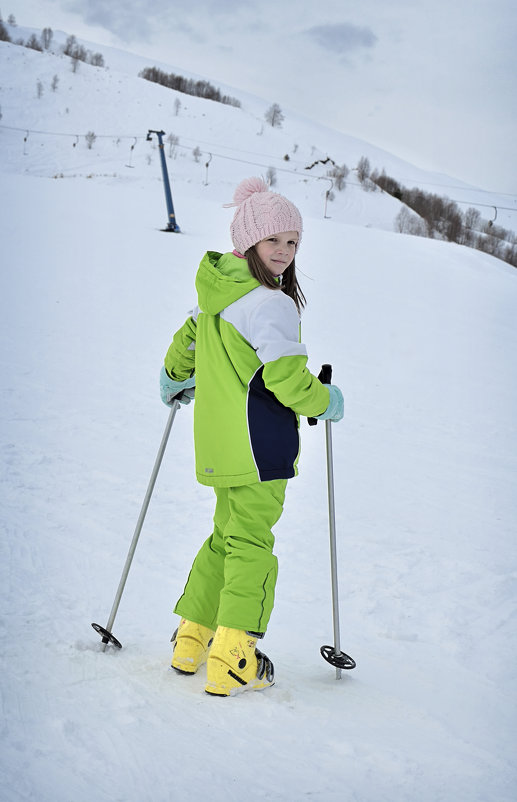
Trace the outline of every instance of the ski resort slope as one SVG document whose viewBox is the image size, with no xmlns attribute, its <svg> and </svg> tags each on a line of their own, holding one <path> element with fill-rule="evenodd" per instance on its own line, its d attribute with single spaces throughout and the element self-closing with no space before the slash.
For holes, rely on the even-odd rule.
<svg viewBox="0 0 517 802">
<path fill-rule="evenodd" d="M 324 426 L 303 426 L 300 476 L 289 483 L 285 511 L 275 531 L 280 568 L 275 608 L 263 648 L 275 664 L 276 684 L 265 692 L 218 700 L 203 694 L 204 674 L 187 678 L 170 671 L 170 638 L 178 619 L 171 613 L 200 542 L 210 533 L 214 494 L 194 478 L 191 404 L 177 415 L 113 630 L 124 649 L 103 651 L 90 623 L 107 621 L 168 415 L 159 398 L 158 373 L 172 335 L 193 307 L 195 271 L 205 249 L 228 250 L 231 210 L 222 208 L 240 178 L 254 174 L 253 164 L 228 161 L 208 172 L 189 155 L 168 161 L 180 234 L 161 233 L 166 213 L 157 153 L 125 169 L 110 152 L 63 144 L 2 149 L 2 263 L 0 292 L 2 549 L 0 562 L 2 727 L 0 761 L 4 802 L 179 802 L 183 800 L 356 800 L 360 802 L 514 802 L 517 779 L 514 756 L 516 673 L 517 371 L 517 271 L 483 253 L 437 241 L 399 235 L 390 230 L 394 200 L 350 186 L 324 216 L 324 185 L 279 172 L 277 188 L 301 207 L 305 229 L 297 264 L 308 305 L 301 326 L 314 374 L 328 361 L 345 396 L 345 418 L 333 427 L 341 644 L 358 664 L 339 681 L 318 652 L 332 637 Z M 111 93 L 97 90 L 93 77 L 82 93 L 95 127 L 110 123 Z M 237 111 L 193 98 L 211 126 Z M 249 152 L 257 135 L 243 123 L 239 146 Z M 49 109 L 40 126 L 58 125 Z M 23 72 L 12 75 L 23 98 Z M 142 103 L 155 88 L 142 82 Z M 192 111 L 192 136 L 199 121 Z"/>
</svg>

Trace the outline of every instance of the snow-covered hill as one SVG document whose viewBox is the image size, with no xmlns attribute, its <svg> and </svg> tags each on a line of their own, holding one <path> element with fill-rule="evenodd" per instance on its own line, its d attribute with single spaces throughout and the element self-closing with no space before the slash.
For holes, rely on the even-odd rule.
<svg viewBox="0 0 517 802">
<path fill-rule="evenodd" d="M 516 429 L 517 271 L 499 260 L 458 246 L 393 233 L 397 202 L 381 193 L 366 193 L 351 180 L 323 215 L 327 182 L 306 177 L 305 165 L 328 154 L 352 167 L 363 154 L 378 168 L 441 186 L 447 180 L 401 164 L 370 146 L 289 115 L 280 131 L 263 126 L 264 101 L 246 97 L 241 110 L 186 96 L 176 117 L 175 93 L 144 81 L 120 59 L 106 70 L 81 65 L 74 75 L 68 59 L 1 43 L 0 179 L 2 184 L 1 356 L 2 554 L 2 800 L 47 802 L 225 800 L 357 800 L 361 802 L 509 802 L 515 797 L 516 600 L 517 444 Z M 277 683 L 267 692 L 219 701 L 202 694 L 203 676 L 185 679 L 167 670 L 175 618 L 171 612 L 198 546 L 211 527 L 212 493 L 194 482 L 190 406 L 177 416 L 114 628 L 125 648 L 103 652 L 90 624 L 108 617 L 168 413 L 159 400 L 156 377 L 171 335 L 192 308 L 194 271 L 204 250 L 229 248 L 230 201 L 238 179 L 277 167 L 278 188 L 300 205 L 306 228 L 298 262 L 308 304 L 302 326 L 313 372 L 328 360 L 346 397 L 346 418 L 333 428 L 342 646 L 359 664 L 339 682 L 318 649 L 332 640 L 324 429 L 303 424 L 300 476 L 290 483 L 284 515 L 275 530 L 280 568 L 276 606 L 263 648 L 275 662 Z M 168 161 L 180 234 L 161 233 L 166 215 L 156 142 L 145 142 L 148 127 L 178 134 L 181 146 Z M 89 129 L 98 135 L 91 151 L 83 139 Z M 191 155 L 196 144 L 204 151 L 198 164 Z"/>
<path fill-rule="evenodd" d="M 325 213 L 325 192 L 332 187 L 326 176 L 330 164 L 320 164 L 308 170 L 308 166 L 329 158 L 352 169 L 345 192 L 334 191 L 336 198 L 326 213 L 341 221 L 391 229 L 401 204 L 383 193 L 364 193 L 354 171 L 362 156 L 368 158 L 372 169 L 385 170 L 403 185 L 450 197 L 465 211 L 470 205 L 478 208 L 483 217 L 513 231 L 517 230 L 517 203 L 515 197 L 485 192 L 451 177 L 422 170 L 366 142 L 329 129 L 284 109 L 285 119 L 282 128 L 271 128 L 263 118 L 271 102 L 223 85 L 217 85 L 222 92 L 242 102 L 241 110 L 173 91 L 137 77 L 144 67 L 155 66 L 164 71 L 211 81 L 211 76 L 197 76 L 175 67 L 78 39 L 85 49 L 103 54 L 106 68 L 97 68 L 81 62 L 74 74 L 71 59 L 60 52 L 68 34 L 56 30 L 52 44 L 54 52 L 38 52 L 12 44 L 0 43 L 2 70 L 0 138 L 3 168 L 38 175 L 67 176 L 113 175 L 128 178 L 160 178 L 156 139 L 146 142 L 147 129 L 162 129 L 179 138 L 168 168 L 176 180 L 194 181 L 198 185 L 227 182 L 229 193 L 237 175 L 274 168 L 285 183 L 291 181 L 313 206 L 316 214 Z M 11 36 L 25 40 L 41 33 L 33 28 L 10 28 Z M 97 137 L 90 151 L 84 137 L 91 130 Z M 196 165 L 192 153 L 196 147 L 202 152 Z M 52 90 L 55 75 L 59 80 Z"/>
</svg>

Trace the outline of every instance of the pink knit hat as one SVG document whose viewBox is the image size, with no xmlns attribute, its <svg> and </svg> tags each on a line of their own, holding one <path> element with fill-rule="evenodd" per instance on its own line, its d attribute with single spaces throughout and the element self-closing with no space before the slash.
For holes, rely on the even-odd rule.
<svg viewBox="0 0 517 802">
<path fill-rule="evenodd" d="M 230 207 L 237 206 L 230 228 L 231 237 L 235 249 L 243 255 L 249 248 L 268 236 L 288 231 L 296 231 L 299 237 L 298 246 L 302 235 L 302 219 L 299 211 L 287 198 L 271 191 L 263 179 L 254 177 L 243 180 L 237 187 L 234 194 L 234 202 L 225 206 Z"/>
</svg>

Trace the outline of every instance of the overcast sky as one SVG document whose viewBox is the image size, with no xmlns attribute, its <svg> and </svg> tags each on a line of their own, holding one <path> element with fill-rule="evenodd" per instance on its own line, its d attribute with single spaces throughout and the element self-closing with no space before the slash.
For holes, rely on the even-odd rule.
<svg viewBox="0 0 517 802">
<path fill-rule="evenodd" d="M 219 81 L 247 91 L 291 109 L 384 148 L 424 168 L 441 171 L 486 189 L 517 194 L 517 0 L 325 0 L 88 0 L 3 0 L 0 6 L 4 20 L 12 12 L 19 25 L 60 29 L 91 41 L 120 47 L 200 74 L 216 85 Z"/>
</svg>

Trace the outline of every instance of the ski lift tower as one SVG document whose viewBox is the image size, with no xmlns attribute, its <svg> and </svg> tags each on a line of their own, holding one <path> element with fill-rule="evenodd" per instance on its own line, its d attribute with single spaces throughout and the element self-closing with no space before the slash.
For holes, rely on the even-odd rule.
<svg viewBox="0 0 517 802">
<path fill-rule="evenodd" d="M 161 230 L 167 232 L 180 233 L 180 229 L 176 221 L 168 173 L 165 156 L 163 140 L 164 131 L 148 130 L 146 141 L 152 141 L 152 134 L 156 134 L 158 138 L 162 172 L 168 217 L 167 227 Z"/>
</svg>

